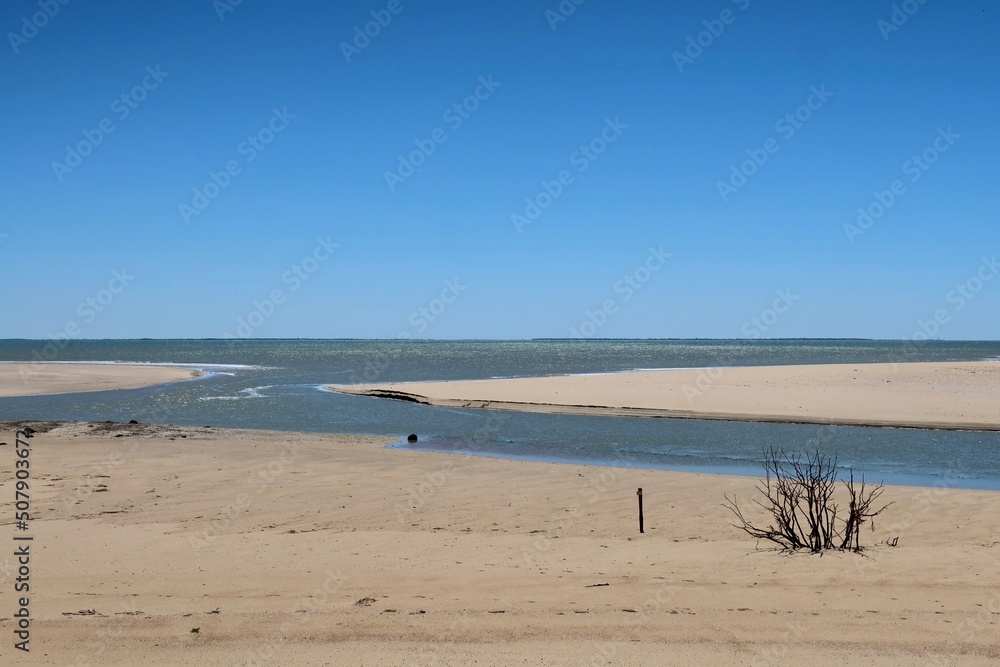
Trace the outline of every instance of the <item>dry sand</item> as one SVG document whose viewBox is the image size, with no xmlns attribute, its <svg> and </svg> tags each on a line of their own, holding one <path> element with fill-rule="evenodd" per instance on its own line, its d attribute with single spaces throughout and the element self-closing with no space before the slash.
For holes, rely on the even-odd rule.
<svg viewBox="0 0 1000 667">
<path fill-rule="evenodd" d="M 130 389 L 189 379 L 200 376 L 200 371 L 177 367 L 153 365 L 100 364 L 52 363 L 0 363 L 0 397 L 83 392 L 117 389 Z"/>
<path fill-rule="evenodd" d="M 748 478 L 534 463 L 388 449 L 376 438 L 101 424 L 42 425 L 31 443 L 32 548 L 30 605 L 33 618 L 30 655 L 13 650 L 14 564 L 12 541 L 0 554 L 0 664 L 62 665 L 686 665 L 996 665 L 1000 659 L 1000 493 L 892 487 L 885 495 L 896 503 L 863 539 L 872 546 L 899 535 L 898 547 L 875 546 L 864 556 L 836 552 L 822 557 L 776 553 L 734 529 L 722 504 L 724 492 L 749 497 L 754 481 Z M 0 429 L 0 497 L 13 499 L 14 425 Z M 636 531 L 636 487 L 645 489 L 646 534 Z M 7 502 L 0 523 L 12 535 L 13 506 Z"/>
<path fill-rule="evenodd" d="M 663 370 L 605 374 L 463 381 L 403 383 L 375 385 L 331 385 L 326 388 L 345 393 L 394 397 L 441 406 L 569 413 L 880 426 L 905 426 L 948 429 L 1000 430 L 1000 362 L 932 363 L 804 365 Z"/>
</svg>

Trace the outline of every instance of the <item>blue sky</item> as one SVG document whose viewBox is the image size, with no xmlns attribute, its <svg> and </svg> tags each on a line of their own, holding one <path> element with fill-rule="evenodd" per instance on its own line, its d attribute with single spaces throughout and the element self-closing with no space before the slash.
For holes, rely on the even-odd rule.
<svg viewBox="0 0 1000 667">
<path fill-rule="evenodd" d="M 191 0 L 167 3 L 15 1 L 0 9 L 0 88 L 3 94 L 0 243 L 6 316 L 0 337 L 330 337 L 519 338 L 542 337 L 912 337 L 924 328 L 945 339 L 998 339 L 1000 284 L 992 259 L 1000 250 L 996 187 L 1000 93 L 1000 19 L 991 3 L 937 0 L 873 3 L 729 1 L 697 2 L 530 0 L 488 3 L 426 0 L 310 2 Z"/>
</svg>

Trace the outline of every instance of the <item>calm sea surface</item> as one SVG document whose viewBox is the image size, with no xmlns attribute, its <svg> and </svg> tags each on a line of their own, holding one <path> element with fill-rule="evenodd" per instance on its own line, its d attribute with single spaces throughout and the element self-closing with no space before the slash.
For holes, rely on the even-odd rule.
<svg viewBox="0 0 1000 667">
<path fill-rule="evenodd" d="M 1000 361 L 1000 342 L 903 342 L 835 340 L 730 341 L 722 340 L 606 341 L 553 341 L 155 340 L 72 341 L 54 357 L 59 361 L 182 363 L 210 371 L 206 378 L 146 389 L 0 399 L 0 419 L 127 421 L 189 425 L 399 436 L 418 432 L 422 440 L 412 448 L 538 460 L 750 474 L 757 475 L 762 446 L 773 445 L 790 450 L 810 449 L 820 440 L 823 448 L 876 481 L 1000 489 L 1000 433 L 949 432 L 900 429 L 763 424 L 711 421 L 573 416 L 439 408 L 373 398 L 342 395 L 321 390 L 320 384 L 459 379 L 621 371 L 635 369 L 817 363 L 855 363 L 897 361 Z M 49 341 L 0 340 L 0 361 L 32 361 Z"/>
</svg>

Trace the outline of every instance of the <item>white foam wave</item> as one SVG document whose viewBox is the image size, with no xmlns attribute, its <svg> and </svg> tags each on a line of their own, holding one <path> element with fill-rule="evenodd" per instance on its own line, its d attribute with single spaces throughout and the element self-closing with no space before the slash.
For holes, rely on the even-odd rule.
<svg viewBox="0 0 1000 667">
<path fill-rule="evenodd" d="M 199 401 L 224 400 L 229 401 L 262 398 L 267 398 L 261 391 L 274 387 L 274 385 L 265 385 L 267 386 L 251 387 L 240 390 L 239 395 L 227 396 L 213 396 L 199 397 Z"/>
</svg>

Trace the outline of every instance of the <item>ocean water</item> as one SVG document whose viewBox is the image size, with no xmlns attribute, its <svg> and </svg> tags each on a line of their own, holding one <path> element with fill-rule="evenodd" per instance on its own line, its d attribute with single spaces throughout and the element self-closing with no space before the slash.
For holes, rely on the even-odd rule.
<svg viewBox="0 0 1000 667">
<path fill-rule="evenodd" d="M 916 342 L 841 340 L 726 341 L 718 340 L 363 341 L 359 340 L 139 340 L 69 341 L 61 350 L 49 341 L 0 340 L 0 361 L 30 361 L 44 356 L 62 362 L 127 362 L 188 364 L 209 372 L 205 378 L 144 389 L 0 399 L 0 419 L 140 421 L 150 423 L 381 435 L 399 439 L 392 446 L 537 460 L 758 475 L 762 448 L 772 445 L 796 452 L 818 445 L 873 481 L 1000 490 L 1000 433 L 746 423 L 715 421 L 553 415 L 443 408 L 323 391 L 323 384 L 459 379 L 628 371 L 636 369 L 818 363 L 854 363 L 900 361 L 1000 361 L 1000 342 Z M 416 446 L 401 440 L 409 432 L 421 435 Z"/>
</svg>

